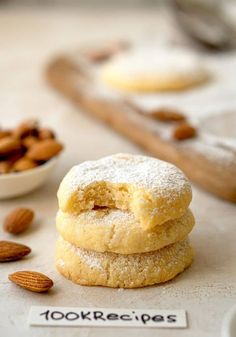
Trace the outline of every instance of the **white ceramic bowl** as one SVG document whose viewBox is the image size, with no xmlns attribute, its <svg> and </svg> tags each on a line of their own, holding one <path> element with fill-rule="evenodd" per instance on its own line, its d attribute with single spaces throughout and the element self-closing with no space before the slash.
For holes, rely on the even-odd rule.
<svg viewBox="0 0 236 337">
<path fill-rule="evenodd" d="M 0 199 L 5 199 L 20 196 L 29 192 L 35 189 L 44 184 L 47 179 L 50 175 L 58 161 L 58 157 L 55 157 L 50 160 L 44 164 L 32 169 L 23 172 L 13 173 L 4 174 L 0 175 Z"/>
<path fill-rule="evenodd" d="M 222 326 L 222 330 L 221 337 L 235 337 L 236 335 L 236 305 L 234 305 L 226 314 L 224 317 Z"/>
</svg>

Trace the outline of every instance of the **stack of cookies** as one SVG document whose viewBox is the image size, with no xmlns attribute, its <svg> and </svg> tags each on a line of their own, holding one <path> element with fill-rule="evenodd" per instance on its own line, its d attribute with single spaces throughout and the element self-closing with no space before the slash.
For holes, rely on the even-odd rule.
<svg viewBox="0 0 236 337">
<path fill-rule="evenodd" d="M 173 165 L 157 159 L 138 155 L 122 154 L 117 154 L 94 161 L 89 161 L 73 167 L 64 178 L 58 190 L 59 210 L 57 216 L 56 223 L 60 236 L 57 242 L 56 253 L 56 265 L 61 274 L 75 282 L 82 285 L 99 285 L 111 287 L 133 288 L 146 286 L 170 280 L 190 265 L 192 261 L 192 251 L 187 237 L 194 224 L 194 218 L 188 207 L 191 200 L 191 186 L 182 172 Z"/>
</svg>

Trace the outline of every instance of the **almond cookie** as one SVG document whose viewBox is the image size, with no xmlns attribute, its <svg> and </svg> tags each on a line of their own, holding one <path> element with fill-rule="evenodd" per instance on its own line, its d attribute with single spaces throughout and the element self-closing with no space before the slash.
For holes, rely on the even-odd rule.
<svg viewBox="0 0 236 337">
<path fill-rule="evenodd" d="M 133 214 L 129 212 L 116 209 L 114 210 L 107 208 L 105 209 L 100 209 L 83 212 L 77 216 L 66 213 L 59 210 L 56 220 L 57 228 L 63 239 L 80 248 L 102 252 L 112 252 L 122 254 L 130 254 L 154 251 L 162 248 L 173 243 L 184 239 L 192 229 L 194 224 L 194 218 L 191 211 L 188 209 L 183 216 L 177 219 L 168 221 L 150 231 L 145 231 L 137 222 Z"/>
<path fill-rule="evenodd" d="M 82 285 L 93 286 L 97 285 L 110 287 L 133 288 L 142 287 L 159 283 L 165 282 L 173 278 L 180 273 L 191 264 L 193 255 L 192 250 L 187 240 L 181 241 L 165 247 L 159 250 L 153 252 L 140 254 L 132 254 L 126 255 L 111 253 L 101 253 L 77 248 L 69 243 L 60 238 L 57 243 L 56 250 L 56 266 L 60 273 L 74 282 Z"/>
<path fill-rule="evenodd" d="M 191 187 L 189 182 L 182 172 L 173 165 L 155 158 L 138 155 L 124 154 L 117 154 L 94 161 L 88 161 L 73 167 L 62 180 L 58 192 L 59 207 L 64 213 L 79 214 L 83 211 L 91 210 L 98 206 L 101 207 L 115 208 L 131 212 L 137 221 L 145 229 L 150 229 L 169 220 L 181 217 L 186 211 L 191 200 L 192 196 Z"/>
<path fill-rule="evenodd" d="M 209 76 L 207 70 L 203 67 L 201 59 L 188 50 L 180 48 L 172 47 L 173 48 L 151 49 L 140 49 L 130 52 L 124 53 L 115 57 L 110 61 L 105 64 L 101 71 L 101 79 L 107 84 L 115 88 L 124 90 L 140 92 L 167 91 L 173 91 L 186 89 L 201 83 L 207 80 Z"/>
</svg>

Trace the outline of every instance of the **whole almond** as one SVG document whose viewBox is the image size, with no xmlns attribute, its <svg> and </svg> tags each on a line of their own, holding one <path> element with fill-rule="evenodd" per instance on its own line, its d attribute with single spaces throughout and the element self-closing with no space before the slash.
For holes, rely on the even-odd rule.
<svg viewBox="0 0 236 337">
<path fill-rule="evenodd" d="M 40 140 L 50 139 L 54 139 L 55 137 L 55 135 L 53 131 L 49 129 L 45 128 L 41 129 L 39 129 L 39 133 L 38 136 Z"/>
<path fill-rule="evenodd" d="M 33 145 L 39 141 L 39 139 L 37 137 L 33 136 L 28 136 L 26 137 L 22 140 L 22 142 L 23 146 L 27 148 L 28 149 Z"/>
<path fill-rule="evenodd" d="M 95 62 L 102 62 L 108 59 L 119 52 L 129 47 L 129 44 L 125 41 L 117 41 L 110 43 L 105 46 L 98 48 L 85 51 L 85 55 L 90 61 Z"/>
<path fill-rule="evenodd" d="M 172 122 L 181 121 L 185 120 L 185 116 L 179 112 L 175 110 L 171 109 L 163 108 L 164 109 L 160 109 L 153 111 L 150 112 L 151 117 L 159 120 L 163 122 Z"/>
<path fill-rule="evenodd" d="M 20 141 L 13 137 L 5 137 L 1 139 L 0 140 L 0 155 L 7 155 L 20 148 Z"/>
<path fill-rule="evenodd" d="M 33 271 L 18 271 L 8 276 L 9 280 L 21 287 L 33 292 L 37 292 L 39 293 L 48 291 L 53 285 L 53 281 L 45 275 L 41 273 Z"/>
<path fill-rule="evenodd" d="M 4 262 L 15 261 L 20 259 L 27 255 L 31 252 L 31 249 L 29 247 L 22 244 L 17 243 L 9 241 L 0 241 L 0 262 Z"/>
<path fill-rule="evenodd" d="M 181 123 L 177 126 L 176 127 L 173 132 L 173 136 L 176 140 L 180 141 L 191 138 L 195 137 L 197 133 L 196 129 L 193 126 L 186 122 L 182 123 Z"/>
<path fill-rule="evenodd" d="M 26 157 L 22 157 L 14 163 L 13 167 L 13 171 L 20 172 L 35 168 L 37 165 L 34 161 Z"/>
<path fill-rule="evenodd" d="M 11 169 L 11 165 L 10 162 L 6 161 L 1 161 L 0 164 L 0 174 L 4 174 L 9 173 Z"/>
<path fill-rule="evenodd" d="M 112 54 L 111 50 L 104 48 L 103 49 L 97 50 L 92 50 L 88 51 L 85 55 L 90 61 L 95 62 L 102 62 L 109 59 L 112 55 Z"/>
<path fill-rule="evenodd" d="M 34 217 L 34 213 L 31 209 L 27 208 L 16 208 L 16 209 L 9 213 L 5 219 L 3 226 L 4 226 L 5 231 L 6 231 L 13 234 L 18 234 L 26 230 L 30 225 Z"/>
<path fill-rule="evenodd" d="M 31 159 L 37 161 L 46 161 L 57 155 L 63 148 L 62 144 L 53 139 L 47 139 L 42 141 L 35 144 L 27 151 L 26 156 Z"/>
<path fill-rule="evenodd" d="M 30 135 L 37 135 L 38 133 L 37 129 L 38 125 L 38 121 L 34 119 L 30 119 L 22 122 L 13 130 L 13 135 L 18 138 L 22 138 L 26 137 Z"/>
<path fill-rule="evenodd" d="M 11 136 L 11 131 L 7 130 L 0 130 L 0 139 Z"/>
</svg>

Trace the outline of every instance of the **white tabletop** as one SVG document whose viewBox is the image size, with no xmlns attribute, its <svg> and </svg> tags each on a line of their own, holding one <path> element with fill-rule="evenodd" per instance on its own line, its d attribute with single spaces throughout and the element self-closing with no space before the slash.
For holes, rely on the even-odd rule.
<svg viewBox="0 0 236 337">
<path fill-rule="evenodd" d="M 235 303 L 236 297 L 235 279 L 236 275 L 235 258 L 236 258 L 235 227 L 236 210 L 234 205 L 216 198 L 193 186 L 193 196 L 192 209 L 196 217 L 196 226 L 190 238 L 195 251 L 195 258 L 192 267 L 172 281 L 159 286 L 133 290 L 122 290 L 94 287 L 82 287 L 69 282 L 57 273 L 54 266 L 54 248 L 57 235 L 55 227 L 55 214 L 57 210 L 56 192 L 60 181 L 65 173 L 73 164 L 118 152 L 142 153 L 139 148 L 76 109 L 52 90 L 47 84 L 43 76 L 43 67 L 49 58 L 59 51 L 71 48 L 90 39 L 130 36 L 135 37 L 154 30 L 157 25 L 157 17 L 155 11 L 132 11 L 120 12 L 118 16 L 111 12 L 92 12 L 77 10 L 72 12 L 48 10 L 33 10 L 26 9 L 21 11 L 9 10 L 0 10 L 0 37 L 1 45 L 0 68 L 0 89 L 1 125 L 10 126 L 22 119 L 34 116 L 40 119 L 43 125 L 54 127 L 66 147 L 55 173 L 44 187 L 24 197 L 0 202 L 0 214 L 1 222 L 8 211 L 17 206 L 29 206 L 36 211 L 36 220 L 31 229 L 15 239 L 1 230 L 1 239 L 12 239 L 29 245 L 33 252 L 29 257 L 17 262 L 1 264 L 0 291 L 0 329 L 6 329 L 4 336 L 19 336 L 21 331 L 24 336 L 56 337 L 66 333 L 71 336 L 120 336 L 124 335 L 146 337 L 151 336 L 172 337 L 212 337 L 219 336 L 221 323 L 225 312 Z M 118 329 L 110 328 L 51 328 L 29 327 L 26 322 L 31 305 L 43 305 L 128 308 L 171 309 L 187 309 L 189 328 L 181 330 Z M 8 274 L 21 269 L 35 270 L 46 274 L 54 280 L 56 286 L 47 294 L 30 293 L 10 283 L 7 278 Z"/>
</svg>

